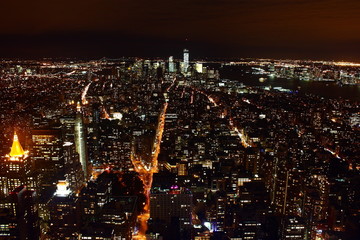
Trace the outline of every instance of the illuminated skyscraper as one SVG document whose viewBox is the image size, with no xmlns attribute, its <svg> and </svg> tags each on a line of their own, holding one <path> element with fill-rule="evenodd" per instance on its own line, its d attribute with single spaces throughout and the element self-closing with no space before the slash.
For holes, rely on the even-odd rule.
<svg viewBox="0 0 360 240">
<path fill-rule="evenodd" d="M 110 121 L 105 119 L 100 121 L 99 128 L 99 138 L 95 140 L 98 141 L 99 145 L 100 159 L 100 163 L 106 165 L 119 168 L 123 171 L 125 171 L 133 166 L 130 160 L 131 144 L 131 139 L 127 135 L 122 133 L 122 128 L 118 125 L 118 121 Z"/>
<path fill-rule="evenodd" d="M 196 72 L 201 73 L 203 73 L 203 63 L 196 63 L 195 66 Z"/>
<path fill-rule="evenodd" d="M 38 129 L 31 132 L 32 136 L 32 159 L 34 162 L 36 174 L 37 188 L 37 195 L 42 194 L 43 190 L 54 187 L 59 179 L 63 179 L 64 161 L 62 152 L 62 148 L 61 129 Z"/>
<path fill-rule="evenodd" d="M 76 117 L 75 122 L 75 140 L 76 150 L 79 155 L 80 159 L 80 162 L 82 166 L 82 171 L 83 169 L 85 179 L 87 179 L 88 175 L 88 166 L 87 155 L 86 142 L 85 131 L 84 127 L 82 114 L 80 109 L 81 109 L 80 105 L 78 104 Z"/>
<path fill-rule="evenodd" d="M 82 170 L 82 166 L 79 159 L 79 155 L 76 151 L 76 145 L 71 142 L 65 142 L 62 147 L 63 149 L 64 158 L 65 166 L 65 172 L 64 176 L 66 180 L 69 184 L 69 189 L 73 192 L 75 192 L 79 190 L 82 186 L 85 180 L 84 178 L 84 174 Z"/>
<path fill-rule="evenodd" d="M 25 152 L 22 147 L 18 139 L 16 132 L 15 132 L 12 146 L 11 150 L 9 154 L 11 159 L 13 160 L 17 160 L 25 155 Z"/>
<path fill-rule="evenodd" d="M 16 188 L 22 185 L 28 185 L 32 191 L 33 183 L 32 179 L 30 175 L 31 165 L 30 160 L 28 157 L 28 151 L 24 151 L 19 141 L 18 137 L 16 133 L 14 133 L 14 137 L 12 146 L 9 154 L 5 156 L 4 161 L 1 162 L 1 167 L 2 171 L 0 173 L 0 194 L 4 196 L 8 195 L 12 191 Z"/>
<path fill-rule="evenodd" d="M 67 116 L 60 119 L 62 124 L 63 140 L 63 144 L 62 149 L 64 160 L 64 165 L 65 169 L 64 174 L 65 179 L 69 182 L 69 188 L 73 191 L 77 191 L 80 186 L 84 183 L 85 179 L 85 175 L 83 171 L 83 166 L 80 160 L 81 160 L 79 152 L 80 147 L 79 143 L 80 143 L 79 139 L 83 133 L 83 125 L 81 113 L 78 113 L 76 117 L 74 116 Z M 84 144 L 85 139 L 83 135 L 83 145 L 82 149 L 86 149 L 84 148 L 85 142 Z M 84 157 L 84 151 L 82 155 Z"/>
<path fill-rule="evenodd" d="M 173 60 L 173 56 L 170 56 L 169 59 L 169 67 L 168 71 L 171 73 L 175 72 L 175 64 Z"/>
<path fill-rule="evenodd" d="M 48 204 L 50 213 L 50 231 L 51 239 L 77 239 L 78 222 L 77 219 L 76 207 L 77 203 L 75 198 L 69 193 L 71 192 L 68 188 L 68 183 L 65 181 L 59 181 L 57 185 L 57 189 L 53 197 Z"/>
<path fill-rule="evenodd" d="M 183 54 L 183 73 L 187 73 L 188 72 L 189 62 L 189 51 L 188 49 L 184 49 Z"/>
</svg>

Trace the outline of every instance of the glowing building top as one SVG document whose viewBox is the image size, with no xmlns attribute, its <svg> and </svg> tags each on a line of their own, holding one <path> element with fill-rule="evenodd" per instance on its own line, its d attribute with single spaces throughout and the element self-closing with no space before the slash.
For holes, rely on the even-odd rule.
<svg viewBox="0 0 360 240">
<path fill-rule="evenodd" d="M 81 113 L 81 106 L 80 102 L 77 102 L 77 107 L 76 108 L 78 113 Z"/>
<path fill-rule="evenodd" d="M 25 155 L 26 153 L 23 149 L 20 143 L 17 135 L 15 131 L 14 136 L 13 143 L 11 149 L 10 154 L 9 152 L 10 157 L 21 157 Z"/>
<path fill-rule="evenodd" d="M 71 192 L 69 188 L 67 187 L 69 187 L 69 183 L 65 180 L 59 180 L 57 184 L 57 189 L 54 195 L 60 197 L 67 197 Z"/>
</svg>

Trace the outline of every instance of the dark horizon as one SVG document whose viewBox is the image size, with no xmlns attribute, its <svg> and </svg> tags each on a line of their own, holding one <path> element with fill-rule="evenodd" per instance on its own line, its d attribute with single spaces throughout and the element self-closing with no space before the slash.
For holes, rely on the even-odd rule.
<svg viewBox="0 0 360 240">
<path fill-rule="evenodd" d="M 258 58 L 281 59 L 325 60 L 346 61 L 360 62 L 358 55 L 360 51 L 360 44 L 352 43 L 342 46 L 333 47 L 335 46 L 309 47 L 305 50 L 302 46 L 296 47 L 240 46 L 232 46 L 184 39 L 184 40 L 160 38 L 137 35 L 110 33 L 73 32 L 69 33 L 57 33 L 37 35 L 0 35 L 0 59 L 15 59 L 13 58 L 26 59 L 51 58 L 70 58 L 89 59 L 107 57 L 111 58 L 132 57 L 165 58 L 171 56 L 178 58 L 182 58 L 182 50 L 187 47 L 190 51 L 190 56 L 191 60 L 198 59 L 223 59 Z"/>
<path fill-rule="evenodd" d="M 191 58 L 253 58 L 339 60 L 360 62 L 360 33 L 358 29 L 360 22 L 358 15 L 360 8 L 360 2 L 352 0 L 321 0 L 316 2 L 307 0 L 286 1 L 282 0 L 269 1 L 263 0 L 245 1 L 226 0 L 202 1 L 204 0 L 173 2 L 161 0 L 149 2 L 140 0 L 135 2 L 127 1 L 71 1 L 65 0 L 60 2 L 40 0 L 30 4 L 22 0 L 14 2 L 7 2 L 2 4 L 3 13 L 0 17 L 0 59 L 5 58 L 73 57 L 88 58 L 134 56 L 145 57 L 156 57 L 181 56 L 182 48 L 190 48 Z"/>
</svg>

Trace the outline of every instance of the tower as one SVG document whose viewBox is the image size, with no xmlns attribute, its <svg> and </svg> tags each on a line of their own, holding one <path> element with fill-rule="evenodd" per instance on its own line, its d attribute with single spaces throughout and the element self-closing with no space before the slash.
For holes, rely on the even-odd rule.
<svg viewBox="0 0 360 240">
<path fill-rule="evenodd" d="M 69 185 L 66 181 L 60 180 L 57 185 L 57 189 L 54 195 L 48 203 L 49 210 L 50 214 L 50 232 L 51 239 L 78 239 L 78 229 L 77 208 L 76 210 L 77 203 L 77 199 L 72 195 L 70 190 L 68 189 Z"/>
<path fill-rule="evenodd" d="M 32 159 L 34 163 L 34 168 L 36 173 L 37 189 L 37 195 L 41 195 L 45 189 L 49 189 L 55 187 L 58 180 L 63 178 L 64 172 L 64 162 L 62 150 L 62 146 L 61 131 L 60 129 L 45 128 L 43 129 L 36 129 L 31 131 L 32 141 Z"/>
<path fill-rule="evenodd" d="M 189 51 L 188 49 L 184 49 L 183 52 L 183 73 L 187 73 L 188 72 L 189 62 Z"/>
<path fill-rule="evenodd" d="M 36 195 L 34 191 L 28 190 L 26 186 L 22 185 L 10 191 L 10 199 L 11 205 L 14 209 L 12 211 L 17 223 L 16 227 L 17 229 L 17 233 L 12 235 L 15 235 L 16 239 L 25 240 L 35 240 L 39 239 L 40 230 L 39 226 L 38 211 L 35 202 Z"/>
<path fill-rule="evenodd" d="M 81 188 L 85 181 L 84 176 L 84 174 L 82 170 L 82 166 L 79 159 L 79 155 L 76 151 L 76 145 L 71 142 L 64 142 L 63 147 L 64 156 L 65 170 L 65 178 L 69 185 L 69 189 L 73 192 L 76 192 Z"/>
<path fill-rule="evenodd" d="M 27 185 L 29 189 L 33 189 L 33 182 L 30 174 L 31 172 L 31 165 L 30 160 L 28 157 L 28 152 L 23 149 L 19 141 L 19 140 L 17 135 L 15 131 L 11 149 L 10 153 L 6 155 L 4 160 L 5 161 L 1 162 L 2 167 L 1 168 L 2 170 L 0 174 L 0 194 L 6 196 L 12 191 L 16 188 L 22 185 Z"/>
<path fill-rule="evenodd" d="M 69 188 L 73 191 L 77 191 L 79 187 L 86 181 L 83 170 L 83 165 L 81 161 L 79 150 L 85 150 L 85 156 L 87 156 L 85 147 L 86 147 L 85 141 L 82 117 L 81 113 L 77 113 L 76 116 L 67 116 L 60 119 L 62 125 L 63 143 L 62 149 L 63 153 L 64 161 L 64 176 L 69 184 Z M 84 156 L 84 151 L 82 151 L 82 156 Z M 84 158 L 81 159 L 84 160 Z M 86 166 L 87 169 L 87 163 Z"/>
<path fill-rule="evenodd" d="M 169 59 L 168 71 L 171 73 L 175 72 L 175 65 L 173 60 L 173 56 L 170 56 Z"/>
<path fill-rule="evenodd" d="M 85 180 L 87 180 L 88 174 L 88 164 L 87 155 L 85 130 L 84 128 L 83 117 L 81 111 L 81 107 L 79 103 L 78 103 L 76 116 L 75 123 L 75 140 L 76 150 L 79 155 L 80 159 L 80 164 L 81 162 L 83 173 L 84 171 L 84 176 Z"/>
</svg>

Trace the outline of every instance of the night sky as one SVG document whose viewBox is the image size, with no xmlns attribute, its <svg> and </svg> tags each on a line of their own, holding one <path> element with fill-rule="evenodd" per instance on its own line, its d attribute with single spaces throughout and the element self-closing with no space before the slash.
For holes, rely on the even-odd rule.
<svg viewBox="0 0 360 240">
<path fill-rule="evenodd" d="M 184 47 L 190 48 L 191 58 L 221 58 L 248 57 L 295 58 L 348 60 L 360 61 L 360 0 L 178 0 L 60 0 L 3 0 L 0 4 L 0 58 L 7 57 L 93 57 L 114 57 L 127 56 L 162 57 L 173 55 L 179 58 Z"/>
</svg>

